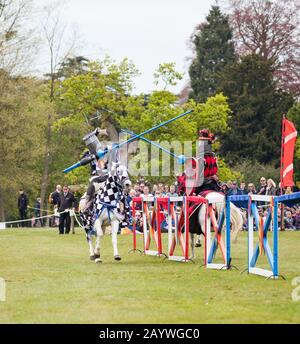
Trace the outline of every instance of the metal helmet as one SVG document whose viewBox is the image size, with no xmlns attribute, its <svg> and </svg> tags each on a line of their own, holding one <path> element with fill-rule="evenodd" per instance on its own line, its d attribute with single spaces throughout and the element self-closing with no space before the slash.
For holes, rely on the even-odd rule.
<svg viewBox="0 0 300 344">
<path fill-rule="evenodd" d="M 101 148 L 101 144 L 98 138 L 99 130 L 99 128 L 96 128 L 95 130 L 89 133 L 83 137 L 83 141 L 84 141 L 86 146 L 88 147 L 90 154 L 92 154 L 96 155 L 97 153 Z"/>
<path fill-rule="evenodd" d="M 205 154 L 213 154 L 211 145 L 215 140 L 215 134 L 211 133 L 208 129 L 203 129 L 199 131 L 199 142 L 200 140 L 199 146 L 200 144 L 200 150 Z"/>
</svg>

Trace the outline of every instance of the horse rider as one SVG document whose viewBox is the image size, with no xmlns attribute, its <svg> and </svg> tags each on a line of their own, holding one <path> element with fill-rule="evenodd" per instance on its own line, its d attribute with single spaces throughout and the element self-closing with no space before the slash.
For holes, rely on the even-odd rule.
<svg viewBox="0 0 300 344">
<path fill-rule="evenodd" d="M 212 145 L 215 141 L 215 135 L 208 130 L 204 129 L 199 131 L 199 143 L 200 159 L 199 163 L 200 167 L 200 172 L 202 172 L 203 178 L 200 179 L 200 183 L 196 188 L 196 195 L 204 191 L 213 191 L 222 192 L 221 184 L 217 176 L 218 169 L 217 160 L 215 154 L 212 149 Z M 204 181 L 201 183 L 201 179 Z"/>
<path fill-rule="evenodd" d="M 187 170 L 180 176 L 177 177 L 178 187 L 178 194 L 193 194 L 198 195 L 202 192 L 207 191 L 213 191 L 222 192 L 221 185 L 218 179 L 217 175 L 218 169 L 216 156 L 212 150 L 212 145 L 215 141 L 215 135 L 208 130 L 204 129 L 199 131 L 199 152 L 198 156 L 191 159 L 189 169 L 190 167 L 193 171 L 189 178 L 187 176 Z M 188 184 L 192 185 L 189 192 L 188 190 Z"/>
<path fill-rule="evenodd" d="M 97 136 L 103 132 L 98 127 L 94 131 L 86 135 L 83 139 L 85 143 L 88 148 L 88 151 L 86 151 L 81 159 L 86 158 L 90 156 L 94 156 L 94 159 L 90 163 L 91 172 L 91 176 L 89 180 L 89 184 L 84 198 L 85 202 L 81 203 L 82 207 L 81 209 L 82 213 L 81 220 L 82 218 L 86 230 L 91 230 L 93 226 L 94 210 L 94 205 L 95 195 L 103 185 L 107 179 L 109 171 L 108 170 L 112 165 L 112 163 L 117 163 L 118 159 L 118 154 L 117 150 L 112 151 L 102 159 L 98 158 L 96 153 L 100 150 L 102 146 Z M 122 197 L 119 202 L 124 205 L 120 207 L 125 218 L 128 217 L 129 212 L 129 208 L 125 201 L 126 197 Z"/>
</svg>

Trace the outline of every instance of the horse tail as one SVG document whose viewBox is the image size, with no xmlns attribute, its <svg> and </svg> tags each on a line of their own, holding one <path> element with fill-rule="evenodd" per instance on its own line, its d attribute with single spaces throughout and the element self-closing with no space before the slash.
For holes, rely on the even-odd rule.
<svg viewBox="0 0 300 344">
<path fill-rule="evenodd" d="M 232 237 L 233 242 L 236 242 L 237 240 L 237 236 L 239 231 L 242 231 L 243 227 L 244 220 L 245 218 L 243 212 L 237 207 L 233 204 L 231 202 L 230 206 L 231 212 L 231 219 L 232 227 L 233 239 Z"/>
</svg>

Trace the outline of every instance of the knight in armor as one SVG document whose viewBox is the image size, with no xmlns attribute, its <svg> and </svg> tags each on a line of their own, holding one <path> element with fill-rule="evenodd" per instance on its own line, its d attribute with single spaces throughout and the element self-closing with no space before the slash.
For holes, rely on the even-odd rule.
<svg viewBox="0 0 300 344">
<path fill-rule="evenodd" d="M 81 198 L 80 205 L 80 217 L 82 221 L 84 227 L 87 233 L 93 228 L 94 220 L 94 200 L 96 192 L 100 189 L 101 185 L 105 182 L 108 176 L 107 163 L 97 157 L 97 153 L 102 147 L 98 137 L 99 134 L 106 134 L 102 129 L 97 128 L 93 131 L 85 135 L 83 139 L 88 149 L 81 158 L 81 161 L 89 161 L 90 169 L 90 174 L 89 183 L 85 195 Z"/>
<path fill-rule="evenodd" d="M 94 196 L 101 186 L 101 184 L 105 182 L 108 176 L 107 163 L 106 163 L 102 160 L 98 159 L 94 159 L 90 164 L 91 173 L 91 177 L 89 179 L 89 185 L 88 185 L 85 197 L 86 202 L 85 209 L 85 210 L 89 209 L 92 210 L 93 206 Z M 83 157 L 90 154 L 88 153 L 90 152 L 86 152 Z"/>
<path fill-rule="evenodd" d="M 116 150 L 112 151 L 102 158 L 98 158 L 97 153 L 102 147 L 102 146 L 97 136 L 102 133 L 104 132 L 97 127 L 94 131 L 86 135 L 83 139 L 88 149 L 80 160 L 90 161 L 91 175 L 86 193 L 81 201 L 81 218 L 86 231 L 92 230 L 94 222 L 94 211 L 95 213 L 94 205 L 95 197 L 98 192 L 103 186 L 108 177 L 110 169 L 113 163 L 117 163 L 119 160 L 118 151 Z M 128 205 L 126 204 L 125 197 L 120 198 L 122 216 L 128 217 L 129 209 Z M 107 146 L 104 150 L 109 148 Z"/>
<path fill-rule="evenodd" d="M 204 129 L 199 131 L 199 144 L 200 160 L 199 162 L 200 174 L 202 174 L 202 178 L 198 178 L 199 182 L 197 187 L 195 193 L 198 194 L 203 191 L 212 190 L 220 192 L 221 190 L 221 184 L 217 176 L 218 168 L 217 163 L 217 159 L 212 149 L 212 145 L 215 141 L 215 135 L 208 130 Z"/>
<path fill-rule="evenodd" d="M 215 191 L 222 192 L 220 183 L 217 176 L 218 169 L 216 157 L 212 149 L 212 145 L 215 140 L 215 136 L 212 132 L 211 134 L 208 129 L 204 129 L 199 131 L 199 152 L 198 156 L 191 159 L 189 164 L 186 170 L 182 175 L 177 177 L 178 187 L 178 194 L 193 194 L 197 195 L 201 192 L 211 190 Z"/>
<path fill-rule="evenodd" d="M 98 128 L 84 136 L 83 140 L 88 148 L 88 151 L 85 152 L 81 159 L 81 161 L 85 159 L 90 160 L 89 165 L 90 163 L 91 175 L 89 183 L 85 197 L 85 204 L 82 209 L 84 213 L 88 211 L 92 212 L 93 208 L 93 203 L 95 194 L 98 190 L 97 187 L 104 183 L 107 178 L 108 174 L 107 166 L 107 162 L 97 157 L 97 153 L 102 147 L 102 146 L 98 138 L 99 134 L 106 134 L 106 131 Z"/>
</svg>

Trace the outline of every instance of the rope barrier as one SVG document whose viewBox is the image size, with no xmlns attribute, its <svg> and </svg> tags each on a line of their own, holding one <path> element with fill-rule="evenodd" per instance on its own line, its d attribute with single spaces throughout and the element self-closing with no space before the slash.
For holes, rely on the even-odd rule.
<svg viewBox="0 0 300 344">
<path fill-rule="evenodd" d="M 11 221 L 4 222 L 0 222 L 2 224 L 11 224 L 23 222 L 26 222 L 40 219 L 53 217 L 53 215 L 58 216 L 61 214 L 65 213 L 70 212 L 70 216 L 75 216 L 75 212 L 71 209 L 66 209 L 65 211 L 59 212 L 53 214 L 41 216 L 39 217 L 35 217 L 27 219 Z M 72 213 L 73 211 L 73 215 Z"/>
<path fill-rule="evenodd" d="M 82 225 L 79 221 L 75 212 L 74 211 L 74 216 L 77 223 L 80 227 L 84 229 L 84 225 L 83 227 Z"/>
<path fill-rule="evenodd" d="M 45 209 L 37 208 L 28 206 L 27 208 L 37 210 L 42 211 L 46 213 L 52 213 L 53 215 L 53 211 Z"/>
<path fill-rule="evenodd" d="M 52 211 L 44 209 L 32 207 L 30 206 L 27 207 L 30 209 L 32 209 L 41 211 L 50 213 L 50 211 L 53 215 L 54 213 Z"/>
</svg>

